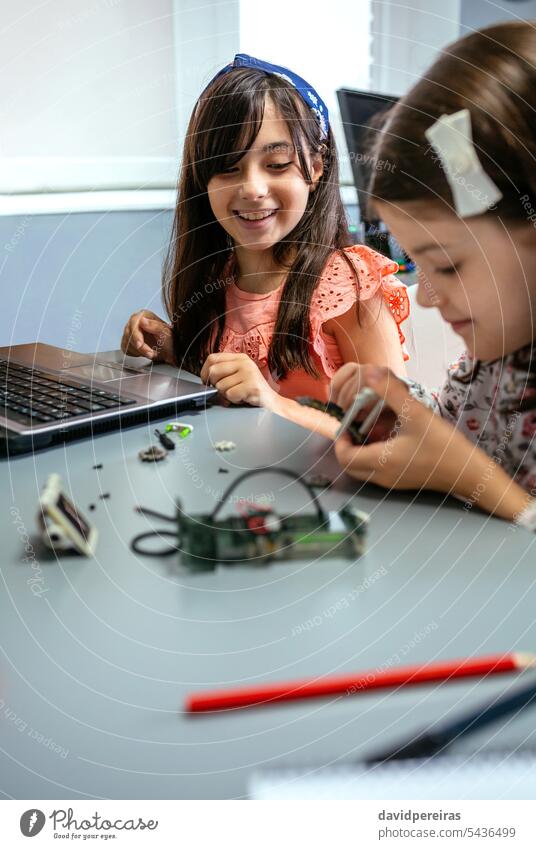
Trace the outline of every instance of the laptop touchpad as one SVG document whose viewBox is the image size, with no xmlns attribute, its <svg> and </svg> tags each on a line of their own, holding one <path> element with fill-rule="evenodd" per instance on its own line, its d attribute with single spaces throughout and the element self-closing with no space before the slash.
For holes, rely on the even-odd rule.
<svg viewBox="0 0 536 849">
<path fill-rule="evenodd" d="M 70 376 L 77 376 L 96 381 L 102 382 L 115 381 L 141 375 L 146 376 L 150 373 L 151 369 L 150 365 L 145 369 L 130 367 L 117 363 L 103 363 L 95 362 L 87 365 L 79 365 L 64 369 Z"/>
<path fill-rule="evenodd" d="M 64 376 L 79 377 L 106 387 L 112 392 L 121 392 L 137 396 L 154 402 L 178 398 L 195 394 L 201 394 L 205 387 L 186 379 L 182 379 L 175 374 L 164 374 L 152 371 L 151 364 L 144 368 L 137 368 L 114 363 L 106 364 L 95 362 L 90 364 L 74 366 L 63 371 Z"/>
</svg>

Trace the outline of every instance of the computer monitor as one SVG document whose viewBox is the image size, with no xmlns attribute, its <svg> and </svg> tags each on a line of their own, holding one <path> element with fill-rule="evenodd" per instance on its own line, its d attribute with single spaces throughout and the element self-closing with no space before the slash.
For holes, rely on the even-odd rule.
<svg viewBox="0 0 536 849">
<path fill-rule="evenodd" d="M 398 262 L 402 270 L 411 270 L 414 266 L 410 259 L 393 239 L 379 219 L 371 217 L 367 209 L 369 197 L 368 189 L 373 170 L 373 161 L 371 152 L 383 123 L 383 114 L 397 102 L 398 98 L 394 96 L 346 88 L 337 90 L 339 106 L 358 199 L 360 214 L 363 230 L 363 238 L 366 244 L 394 259 Z"/>
<path fill-rule="evenodd" d="M 392 96 L 344 88 L 338 90 L 337 94 L 355 185 L 357 191 L 362 220 L 367 220 L 366 210 L 368 198 L 368 186 L 372 172 L 372 162 L 370 152 L 375 142 L 382 123 L 382 114 L 395 104 L 398 98 Z"/>
</svg>

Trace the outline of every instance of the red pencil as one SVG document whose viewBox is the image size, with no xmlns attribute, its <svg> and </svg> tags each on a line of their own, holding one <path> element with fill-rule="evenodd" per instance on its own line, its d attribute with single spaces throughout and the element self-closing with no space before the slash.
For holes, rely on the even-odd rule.
<svg viewBox="0 0 536 849">
<path fill-rule="evenodd" d="M 185 708 L 186 712 L 203 712 L 265 704 L 338 695 L 351 695 L 359 692 L 438 682 L 468 677 L 484 676 L 510 672 L 536 666 L 536 655 L 527 653 L 510 653 L 454 660 L 418 666 L 408 666 L 384 671 L 372 670 L 360 673 L 340 676 L 301 680 L 236 689 L 209 691 L 191 694 L 186 699 Z"/>
</svg>

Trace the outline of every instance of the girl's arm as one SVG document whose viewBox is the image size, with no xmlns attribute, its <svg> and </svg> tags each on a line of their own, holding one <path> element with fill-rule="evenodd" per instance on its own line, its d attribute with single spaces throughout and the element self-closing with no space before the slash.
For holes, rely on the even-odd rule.
<svg viewBox="0 0 536 849">
<path fill-rule="evenodd" d="M 528 493 L 520 486 L 490 457 L 453 427 L 411 396 L 406 385 L 386 369 L 374 367 L 362 367 L 361 384 L 368 386 L 384 399 L 397 416 L 392 435 L 386 442 L 378 442 L 359 447 L 354 446 L 346 436 L 336 442 L 336 455 L 343 469 L 358 480 L 369 481 L 390 489 L 430 489 L 459 496 L 465 500 L 467 509 L 476 507 L 509 520 L 515 519 L 531 502 Z M 334 400 L 347 407 L 344 383 L 339 384 L 336 376 L 333 388 Z"/>
<path fill-rule="evenodd" d="M 343 315 L 329 320 L 323 325 L 324 332 L 335 337 L 340 352 L 345 363 L 350 362 L 368 363 L 387 367 L 400 376 L 406 376 L 406 371 L 396 323 L 382 295 L 377 293 L 373 298 L 359 303 L 359 314 L 355 305 Z"/>
<path fill-rule="evenodd" d="M 333 440 L 339 423 L 335 418 L 314 409 L 303 406 L 292 399 L 280 396 L 267 382 L 254 362 L 245 353 L 220 352 L 209 355 L 201 370 L 200 376 L 202 381 L 215 387 L 232 403 L 247 403 L 264 407 L 299 425 Z"/>
<path fill-rule="evenodd" d="M 397 375 L 405 377 L 406 371 L 396 323 L 382 295 L 377 295 L 359 304 L 359 317 L 354 304 L 344 315 L 329 320 L 323 324 L 323 332 L 335 337 L 340 352 L 345 363 L 354 362 L 372 363 L 390 368 Z M 340 423 L 333 417 L 300 405 L 291 399 L 275 396 L 272 409 L 287 419 L 333 440 Z"/>
</svg>

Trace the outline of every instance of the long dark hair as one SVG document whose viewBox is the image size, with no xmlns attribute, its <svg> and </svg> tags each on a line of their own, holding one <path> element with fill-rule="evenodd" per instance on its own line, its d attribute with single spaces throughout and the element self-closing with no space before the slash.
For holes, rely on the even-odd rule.
<svg viewBox="0 0 536 849">
<path fill-rule="evenodd" d="M 319 124 L 292 85 L 279 76 L 248 68 L 235 68 L 215 80 L 203 93 L 195 107 L 187 130 L 171 239 L 164 267 L 164 302 L 173 327 L 175 357 L 178 364 L 197 374 L 207 355 L 218 350 L 225 322 L 225 289 L 228 282 L 224 272 L 232 247 L 230 238 L 213 214 L 207 192 L 208 183 L 213 176 L 235 165 L 253 144 L 262 124 L 266 99 L 270 99 L 287 124 L 305 182 L 312 183 L 305 152 L 322 157 L 324 169 L 301 220 L 285 239 L 274 246 L 273 255 L 276 262 L 289 269 L 283 291 L 268 360 L 269 370 L 281 377 L 300 367 L 315 376 L 316 371 L 309 343 L 309 309 L 312 295 L 324 266 L 333 251 L 351 244 L 339 189 L 338 161 L 334 139 L 330 129 L 326 139 L 322 139 Z"/>
</svg>

